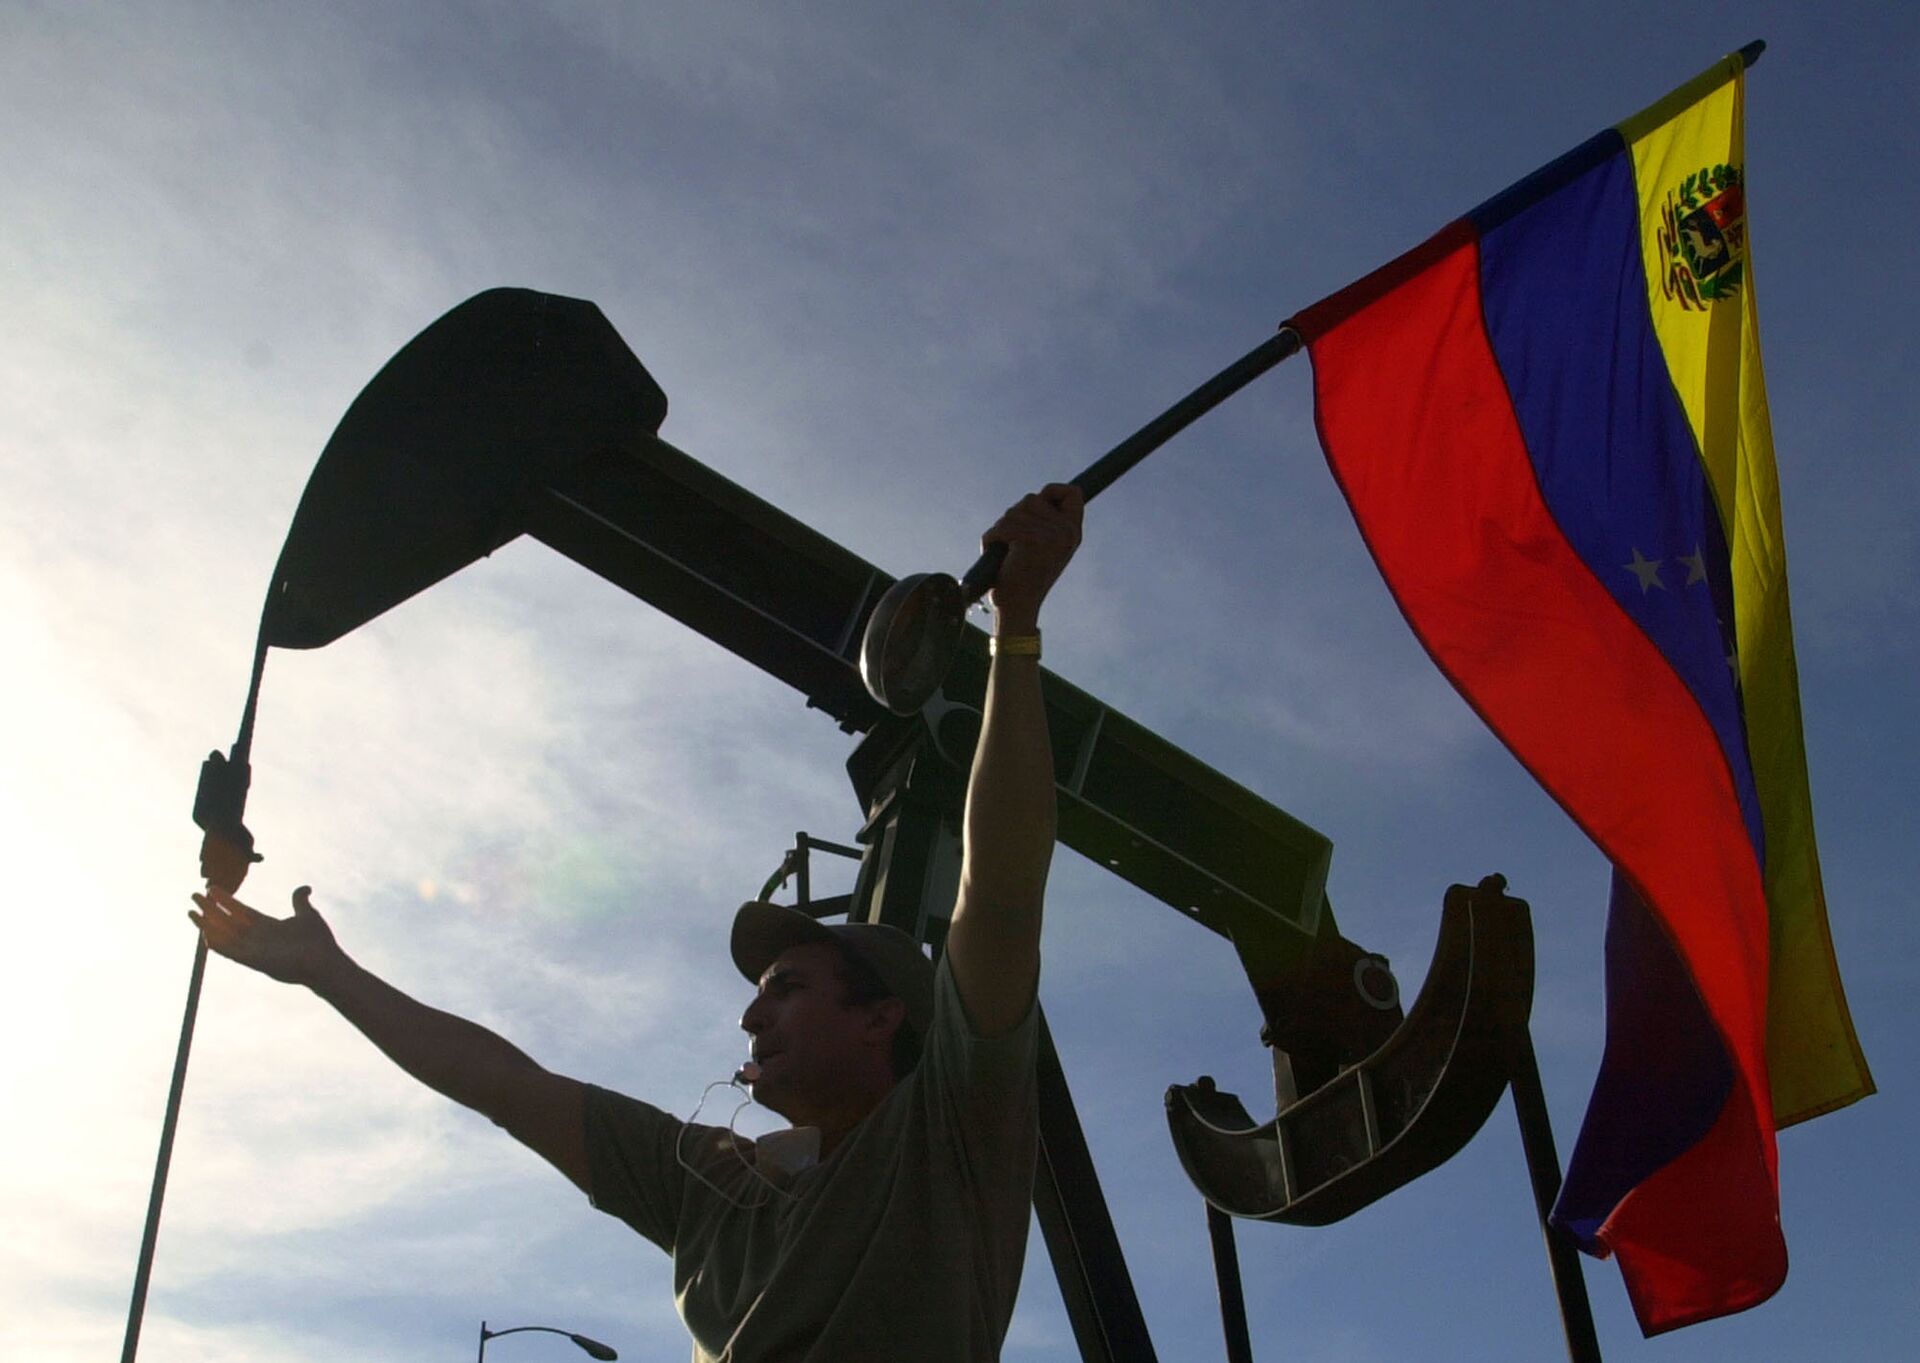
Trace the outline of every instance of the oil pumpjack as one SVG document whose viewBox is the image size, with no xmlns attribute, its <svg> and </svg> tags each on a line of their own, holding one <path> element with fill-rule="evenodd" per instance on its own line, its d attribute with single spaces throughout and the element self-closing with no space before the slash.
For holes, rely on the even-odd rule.
<svg viewBox="0 0 1920 1363">
<path fill-rule="evenodd" d="M 859 666 L 863 633 L 893 578 L 661 439 L 667 396 L 593 303 L 521 289 L 493 289 L 456 306 L 399 351 L 349 407 L 312 473 L 270 582 L 239 739 L 204 763 L 194 816 L 204 831 L 203 873 L 234 887 L 258 855 L 243 821 L 253 717 L 270 648 L 317 649 L 523 534 L 538 540 L 783 681 L 856 740 L 846 765 L 862 815 L 851 846 L 800 836 L 761 896 L 797 877 L 799 907 L 817 916 L 892 923 L 938 950 L 958 880 L 960 811 L 988 671 L 985 634 L 960 628 L 948 671 L 926 702 L 898 715 L 870 695 Z M 1251 1357 L 1229 1216 L 1316 1226 L 1343 1218 L 1444 1162 L 1477 1132 L 1509 1084 L 1539 1094 L 1527 1032 L 1533 969 L 1529 912 L 1497 876 L 1446 891 L 1433 967 L 1408 1009 L 1387 961 L 1342 937 L 1324 891 L 1332 845 L 1325 837 L 1068 681 L 1046 671 L 1042 682 L 1059 777 L 1059 840 L 1232 944 L 1261 1008 L 1275 1076 L 1275 1117 L 1262 1123 L 1207 1077 L 1168 1088 L 1165 1104 L 1174 1151 L 1208 1208 L 1230 1360 Z M 1043 1011 L 1038 1072 L 1041 1149 L 1034 1203 L 1082 1358 L 1091 1363 L 1156 1357 Z M 817 848 L 860 858 L 852 893 L 821 900 L 810 895 L 807 854 Z M 1542 1217 L 1559 1177 L 1541 1104 L 1527 1148 Z"/>
</svg>

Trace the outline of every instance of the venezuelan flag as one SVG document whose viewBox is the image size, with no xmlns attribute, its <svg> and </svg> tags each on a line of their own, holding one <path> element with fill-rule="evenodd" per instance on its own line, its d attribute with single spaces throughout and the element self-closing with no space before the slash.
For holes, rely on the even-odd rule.
<svg viewBox="0 0 1920 1363">
<path fill-rule="evenodd" d="M 1607 940 L 1607 1039 L 1602 1068 L 1554 1217 L 1591 1253 L 1617 1255 L 1642 1327 L 1649 1334 L 1753 1306 L 1777 1290 L 1787 1269 L 1778 1211 L 1775 1129 L 1873 1092 L 1834 963 L 1814 841 L 1771 434 L 1761 372 L 1746 207 L 1743 54 L 1734 55 L 1638 116 L 1587 141 L 1388 265 L 1290 320 L 1312 355 L 1320 441 L 1377 564 L 1414 632 L 1469 703 L 1607 855 L 1615 870 Z"/>
</svg>

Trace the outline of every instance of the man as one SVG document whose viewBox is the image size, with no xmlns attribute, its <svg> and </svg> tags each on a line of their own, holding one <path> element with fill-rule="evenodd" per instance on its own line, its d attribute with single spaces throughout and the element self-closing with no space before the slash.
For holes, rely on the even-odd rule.
<svg viewBox="0 0 1920 1363">
<path fill-rule="evenodd" d="M 735 918 L 731 954 L 758 991 L 740 1021 L 753 1049 L 747 1074 L 757 1100 L 796 1125 L 752 1146 L 722 1129 L 684 1124 L 649 1105 L 549 1072 L 494 1033 L 416 1002 L 352 962 L 300 888 L 291 919 L 268 918 L 211 886 L 191 915 L 215 951 L 278 979 L 311 987 L 413 1077 L 490 1118 L 554 1165 L 601 1209 L 619 1217 L 673 1255 L 676 1302 L 694 1340 L 694 1361 L 810 1360 L 816 1363 L 995 1359 L 1010 1318 L 1024 1254 L 1037 1138 L 1033 1074 L 1042 897 L 1055 836 L 1054 776 L 1039 677 L 1039 607 L 1080 541 L 1081 495 L 1074 486 L 1052 485 L 1014 505 L 982 538 L 1009 546 L 994 592 L 995 640 L 984 717 L 967 794 L 960 887 L 937 971 L 905 934 L 875 925 L 824 926 L 792 910 L 750 903 Z"/>
</svg>

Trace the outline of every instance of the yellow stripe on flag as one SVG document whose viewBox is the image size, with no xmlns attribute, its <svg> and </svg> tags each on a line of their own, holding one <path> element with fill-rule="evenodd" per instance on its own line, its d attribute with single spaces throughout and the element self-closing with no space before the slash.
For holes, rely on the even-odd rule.
<svg viewBox="0 0 1920 1363">
<path fill-rule="evenodd" d="M 1770 917 L 1768 1056 L 1775 1121 L 1780 1127 L 1844 1106 L 1875 1091 L 1852 1025 L 1833 953 L 1815 841 L 1792 634 L 1775 461 L 1761 365 L 1745 206 L 1742 61 L 1736 55 L 1619 128 L 1632 151 L 1641 209 L 1641 245 L 1653 322 L 1677 394 L 1689 419 L 1729 541 L 1740 683 L 1750 754 L 1766 831 L 1765 883 Z"/>
</svg>

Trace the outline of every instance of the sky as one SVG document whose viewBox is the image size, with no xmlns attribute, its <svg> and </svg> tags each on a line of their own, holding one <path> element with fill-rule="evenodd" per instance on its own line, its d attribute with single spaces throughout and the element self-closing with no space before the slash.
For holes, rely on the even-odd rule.
<svg viewBox="0 0 1920 1363">
<path fill-rule="evenodd" d="M 1916 80 L 1920 14 L 1888 5 L 935 4 L 0 4 L 0 688 L 0 818 L 12 904 L 0 1004 L 0 1357 L 110 1357 L 120 1341 L 193 945 L 198 762 L 234 737 L 263 590 L 305 479 L 349 401 L 399 345 L 466 296 L 505 283 L 594 300 L 668 392 L 672 443 L 892 573 L 964 567 L 979 531 L 1025 490 L 1068 475 L 1307 305 L 1756 36 L 1770 44 L 1747 89 L 1750 221 L 1788 545 L 1811 776 L 1836 949 L 1879 1096 L 1781 1135 L 1781 1199 L 1792 1270 L 1776 1298 L 1742 1315 L 1643 1341 L 1612 1264 L 1585 1268 L 1608 1359 L 1902 1358 L 1912 1339 L 1920 1202 L 1909 1168 L 1920 934 L 1914 922 L 1916 539 Z M 274 911 L 303 883 L 355 958 L 422 999 L 496 1027 L 548 1066 L 687 1112 L 744 1054 L 724 929 L 801 830 L 848 842 L 860 819 L 843 766 L 852 741 L 784 686 L 538 544 L 520 540 L 325 649 L 269 659 L 247 818 L 266 856 L 247 893 Z M 1539 966 L 1532 1027 L 1563 1157 L 1598 1065 L 1606 865 L 1425 660 L 1374 572 L 1314 441 L 1305 360 L 1267 376 L 1104 493 L 1046 614 L 1048 666 L 1332 838 L 1330 893 L 1345 935 L 1390 957 L 1409 993 L 1425 975 L 1444 887 L 1499 870 L 1533 907 Z M 208 971 L 141 1346 L 147 1361 L 460 1357 L 485 1321 L 563 1325 L 645 1360 L 686 1356 L 663 1257 L 487 1123 L 415 1087 L 314 998 L 215 960 Z M 1223 1356 L 1202 1212 L 1165 1133 L 1163 1090 L 1208 1072 L 1271 1115 L 1256 1005 L 1225 943 L 1064 849 L 1049 898 L 1042 996 L 1161 1358 Z M 1347 1362 L 1561 1357 L 1559 1328 L 1509 1102 L 1454 1161 L 1332 1228 L 1238 1225 L 1256 1357 Z M 1038 1232 L 1004 1357 L 1015 1363 L 1075 1356 Z M 491 1345 L 501 1359 L 575 1356 L 549 1335 Z M 848 888 L 852 871 L 823 864 L 816 892 Z"/>
</svg>

